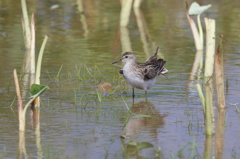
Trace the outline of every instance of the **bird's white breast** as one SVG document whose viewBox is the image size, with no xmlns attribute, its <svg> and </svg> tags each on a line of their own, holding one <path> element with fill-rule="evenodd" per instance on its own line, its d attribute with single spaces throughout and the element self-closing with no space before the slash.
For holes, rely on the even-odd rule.
<svg viewBox="0 0 240 159">
<path fill-rule="evenodd" d="M 136 88 L 145 90 L 145 91 L 150 89 L 155 83 L 156 82 L 156 78 L 151 79 L 146 81 L 144 81 L 143 77 L 144 76 L 139 74 L 141 73 L 137 71 L 140 71 L 135 69 L 137 68 L 132 65 L 134 64 L 128 63 L 124 65 L 123 70 L 123 74 L 126 81 L 131 85 Z"/>
</svg>

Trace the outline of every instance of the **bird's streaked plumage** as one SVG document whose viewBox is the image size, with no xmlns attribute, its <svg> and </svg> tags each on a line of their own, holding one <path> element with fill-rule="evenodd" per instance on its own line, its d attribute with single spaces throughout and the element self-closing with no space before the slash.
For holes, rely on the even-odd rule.
<svg viewBox="0 0 240 159">
<path fill-rule="evenodd" d="M 158 49 L 157 49 L 155 54 L 146 60 L 145 63 L 140 63 L 136 61 L 136 56 L 131 52 L 126 52 L 123 54 L 121 59 L 114 62 L 113 63 L 113 64 L 121 61 L 125 63 L 123 67 L 119 72 L 123 75 L 125 79 L 132 87 L 145 90 L 146 91 L 152 88 L 156 81 L 158 75 L 163 75 L 169 71 L 164 67 L 164 66 L 166 62 L 162 59 L 158 59 L 157 57 Z"/>
</svg>

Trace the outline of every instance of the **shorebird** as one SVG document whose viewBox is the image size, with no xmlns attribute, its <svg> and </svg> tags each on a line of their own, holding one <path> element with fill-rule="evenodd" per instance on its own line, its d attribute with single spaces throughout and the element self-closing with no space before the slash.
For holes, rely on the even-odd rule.
<svg viewBox="0 0 240 159">
<path fill-rule="evenodd" d="M 151 89 L 155 83 L 158 76 L 161 75 L 165 75 L 168 71 L 164 66 L 166 62 L 162 59 L 158 59 L 157 55 L 159 48 L 160 47 L 158 47 L 155 54 L 146 60 L 145 63 L 140 63 L 136 61 L 136 57 L 134 53 L 130 52 L 125 52 L 122 56 L 122 58 L 112 63 L 113 64 L 117 63 L 121 61 L 125 64 L 121 70 L 119 71 L 124 77 L 128 84 L 129 83 L 133 88 L 133 99 L 135 95 L 134 92 L 134 88 L 145 90 L 145 94 L 147 95 L 147 91 Z"/>
</svg>

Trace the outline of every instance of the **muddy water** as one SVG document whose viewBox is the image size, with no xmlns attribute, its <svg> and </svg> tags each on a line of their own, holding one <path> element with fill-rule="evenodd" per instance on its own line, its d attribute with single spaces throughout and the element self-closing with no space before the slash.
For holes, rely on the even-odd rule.
<svg viewBox="0 0 240 159">
<path fill-rule="evenodd" d="M 210 156 L 215 154 L 211 144 L 211 139 L 204 137 L 204 122 L 201 104 L 193 81 L 189 80 L 190 75 L 195 55 L 195 48 L 190 28 L 185 15 L 185 3 L 173 0 L 167 1 L 153 1 L 143 2 L 140 12 L 143 18 L 139 20 L 136 12 L 132 12 L 129 27 L 123 29 L 119 29 L 119 20 L 120 6 L 118 1 L 87 1 L 83 3 L 85 9 L 84 14 L 80 14 L 78 3 L 72 0 L 50 2 L 46 0 L 40 1 L 35 0 L 28 3 L 29 12 L 36 12 L 37 53 L 42 42 L 44 35 L 48 34 L 50 38 L 47 44 L 43 60 L 41 83 L 49 86 L 50 90 L 42 95 L 42 99 L 40 122 L 40 130 L 37 134 L 32 127 L 30 111 L 27 115 L 27 121 L 25 139 L 25 146 L 27 155 L 32 158 L 155 158 L 204 158 L 211 152 Z M 0 117 L 0 154 L 1 158 L 16 158 L 19 151 L 18 147 L 19 141 L 17 107 L 14 83 L 12 73 L 14 68 L 21 72 L 25 52 L 21 24 L 21 6 L 14 1 L 1 1 L 0 6 L 1 20 L 0 27 Z M 239 73 L 239 22 L 236 18 L 239 14 L 239 3 L 223 1 L 209 1 L 214 5 L 203 17 L 207 16 L 216 19 L 216 35 L 223 34 L 228 41 L 224 46 L 224 55 L 226 90 L 226 101 L 227 109 L 225 133 L 222 142 L 222 158 L 238 158 L 240 146 L 239 135 L 240 130 L 239 123 L 239 82 L 240 78 Z M 166 67 L 170 71 L 168 77 L 160 77 L 155 86 L 148 94 L 147 102 L 143 91 L 137 89 L 134 104 L 131 97 L 131 88 L 118 73 L 119 68 L 110 64 L 120 57 L 122 52 L 129 48 L 135 52 L 141 63 L 154 52 L 157 46 L 161 49 L 160 56 L 167 61 Z M 104 83 L 111 83 L 109 91 L 98 91 L 98 86 Z M 138 26 L 142 22 L 147 26 L 145 34 Z M 129 36 L 119 36 L 121 32 L 128 33 Z M 127 135 L 126 139 L 121 139 L 120 135 Z M 137 150 L 136 145 L 144 147 Z M 133 113 L 129 117 L 129 110 Z"/>
</svg>

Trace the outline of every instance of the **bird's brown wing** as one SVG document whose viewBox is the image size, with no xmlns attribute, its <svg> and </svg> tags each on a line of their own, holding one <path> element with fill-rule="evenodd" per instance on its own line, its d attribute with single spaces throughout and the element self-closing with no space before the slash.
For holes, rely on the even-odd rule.
<svg viewBox="0 0 240 159">
<path fill-rule="evenodd" d="M 149 64 L 154 63 L 158 60 L 157 57 L 157 55 L 159 51 L 159 47 L 157 47 L 155 54 L 147 59 L 145 62 L 145 64 Z"/>
<path fill-rule="evenodd" d="M 154 78 L 159 75 L 160 75 L 163 70 L 164 70 L 164 66 L 166 62 L 166 61 L 163 60 L 163 59 L 159 59 L 154 63 L 150 64 L 146 64 L 145 62 L 145 66 L 143 70 L 144 80 L 148 80 Z"/>
<path fill-rule="evenodd" d="M 145 64 L 149 64 L 154 63 L 157 61 L 157 53 L 154 54 L 154 55 L 148 58 L 145 62 Z"/>
</svg>

